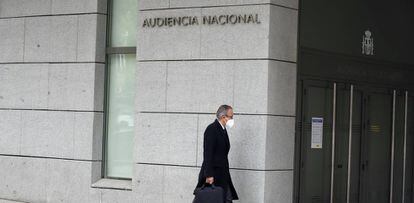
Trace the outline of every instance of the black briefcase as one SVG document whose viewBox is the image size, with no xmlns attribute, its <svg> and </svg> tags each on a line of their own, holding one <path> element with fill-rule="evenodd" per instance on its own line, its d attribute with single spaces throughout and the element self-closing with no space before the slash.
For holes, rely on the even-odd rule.
<svg viewBox="0 0 414 203">
<path fill-rule="evenodd" d="M 224 192 L 222 187 L 216 186 L 213 184 L 211 185 L 203 184 L 203 186 L 195 189 L 193 194 L 195 195 L 193 202 L 194 203 L 224 203 L 223 196 L 223 192 Z"/>
</svg>

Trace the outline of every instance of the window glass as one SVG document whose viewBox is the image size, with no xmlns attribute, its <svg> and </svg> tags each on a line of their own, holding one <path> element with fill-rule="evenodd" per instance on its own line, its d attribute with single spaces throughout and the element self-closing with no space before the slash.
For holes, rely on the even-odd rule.
<svg viewBox="0 0 414 203">
<path fill-rule="evenodd" d="M 107 127 L 106 166 L 106 175 L 109 177 L 128 178 L 132 178 L 132 165 L 133 163 L 132 156 L 134 129 L 134 106 L 135 84 L 135 69 L 136 63 L 135 58 L 135 54 L 114 54 L 109 56 L 109 82 L 108 86 L 109 90 L 108 98 L 107 121 Z"/>
<path fill-rule="evenodd" d="M 112 0 L 111 19 L 111 40 L 110 47 L 135 47 L 136 45 L 137 16 L 137 0 Z"/>
</svg>

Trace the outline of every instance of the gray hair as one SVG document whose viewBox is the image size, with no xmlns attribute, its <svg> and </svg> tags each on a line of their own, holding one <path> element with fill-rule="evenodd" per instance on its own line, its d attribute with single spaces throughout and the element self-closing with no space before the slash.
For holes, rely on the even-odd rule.
<svg viewBox="0 0 414 203">
<path fill-rule="evenodd" d="M 222 116 L 226 116 L 228 111 L 228 110 L 232 109 L 232 107 L 228 105 L 221 105 L 218 109 L 216 115 L 216 116 L 219 120 Z"/>
</svg>

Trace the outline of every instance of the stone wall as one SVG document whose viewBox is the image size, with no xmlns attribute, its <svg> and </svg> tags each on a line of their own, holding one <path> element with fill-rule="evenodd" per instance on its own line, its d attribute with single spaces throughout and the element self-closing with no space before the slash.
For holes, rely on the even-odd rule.
<svg viewBox="0 0 414 203">
<path fill-rule="evenodd" d="M 218 106 L 225 103 L 234 106 L 236 126 L 229 132 L 231 141 L 230 161 L 231 173 L 241 202 L 292 202 L 295 116 L 298 1 L 292 0 L 138 0 L 136 95 L 136 134 L 134 142 L 134 174 L 131 180 L 101 180 L 105 62 L 106 0 L 0 0 L 0 7 L 0 102 L 0 199 L 33 202 L 191 202 L 202 160 L 203 133 L 207 125 L 214 121 L 214 114 Z M 230 14 L 258 14 L 261 23 L 143 28 L 142 23 L 144 18 L 184 16 L 216 16 Z"/>
<path fill-rule="evenodd" d="M 143 202 L 190 202 L 193 197 L 191 193 L 195 186 L 202 161 L 203 134 L 207 125 L 215 120 L 214 113 L 220 104 L 231 104 L 235 111 L 235 126 L 230 132 L 231 149 L 229 156 L 232 177 L 240 197 L 240 202 L 292 202 L 293 179 L 294 140 L 296 93 L 296 67 L 298 6 L 296 1 L 272 1 L 268 0 L 236 1 L 188 1 L 180 0 L 160 1 L 140 0 L 139 7 L 137 57 L 137 100 L 135 152 L 136 171 L 133 183 L 133 190 Z M 145 19 L 187 16 L 194 16 L 201 20 L 205 16 L 218 16 L 232 14 L 259 14 L 260 23 L 213 25 L 204 24 L 184 26 L 143 26 Z"/>
</svg>

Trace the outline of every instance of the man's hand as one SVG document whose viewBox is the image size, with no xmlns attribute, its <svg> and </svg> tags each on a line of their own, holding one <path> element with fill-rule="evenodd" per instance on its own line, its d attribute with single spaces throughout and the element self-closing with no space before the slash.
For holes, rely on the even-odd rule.
<svg viewBox="0 0 414 203">
<path fill-rule="evenodd" d="M 206 179 L 206 183 L 211 184 L 215 183 L 214 182 L 214 177 L 207 177 Z"/>
</svg>

